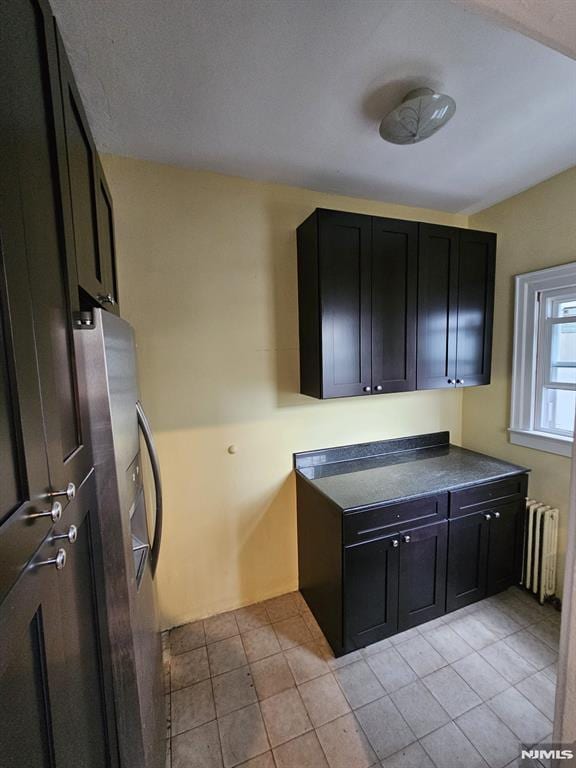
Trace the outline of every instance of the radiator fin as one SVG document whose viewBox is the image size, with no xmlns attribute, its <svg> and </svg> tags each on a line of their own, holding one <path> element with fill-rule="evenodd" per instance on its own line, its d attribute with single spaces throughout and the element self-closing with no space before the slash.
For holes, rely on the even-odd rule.
<svg viewBox="0 0 576 768">
<path fill-rule="evenodd" d="M 557 546 L 559 510 L 536 500 L 526 499 L 526 518 L 523 561 L 523 571 L 522 584 L 529 590 L 538 596 L 540 603 L 544 602 L 546 598 L 555 595 L 557 559 Z"/>
</svg>

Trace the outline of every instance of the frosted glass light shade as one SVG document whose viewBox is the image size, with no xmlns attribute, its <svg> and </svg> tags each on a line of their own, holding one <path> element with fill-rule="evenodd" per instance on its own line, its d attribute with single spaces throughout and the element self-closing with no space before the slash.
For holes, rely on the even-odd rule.
<svg viewBox="0 0 576 768">
<path fill-rule="evenodd" d="M 383 139 L 392 143 L 401 145 L 418 143 L 431 136 L 449 121 L 456 111 L 456 103 L 449 95 L 437 93 L 428 88 L 420 88 L 409 92 L 400 105 L 389 113 L 382 121 L 380 125 L 380 134 Z"/>
</svg>

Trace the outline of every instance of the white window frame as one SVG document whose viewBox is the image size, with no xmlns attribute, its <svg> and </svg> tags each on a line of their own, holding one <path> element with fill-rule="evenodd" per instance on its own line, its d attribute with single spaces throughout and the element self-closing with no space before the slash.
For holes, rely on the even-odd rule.
<svg viewBox="0 0 576 768">
<path fill-rule="evenodd" d="M 511 420 L 509 431 L 510 443 L 571 457 L 574 436 L 564 436 L 535 429 L 536 415 L 540 397 L 537 364 L 537 351 L 543 340 L 538 340 L 540 302 L 539 297 L 541 292 L 572 288 L 576 288 L 576 262 L 515 276 L 515 301 Z"/>
</svg>

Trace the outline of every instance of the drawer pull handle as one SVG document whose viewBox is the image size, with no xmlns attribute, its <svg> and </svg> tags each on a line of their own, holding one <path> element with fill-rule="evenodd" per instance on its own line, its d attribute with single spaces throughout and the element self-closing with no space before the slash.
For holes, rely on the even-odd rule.
<svg viewBox="0 0 576 768">
<path fill-rule="evenodd" d="M 370 393 L 372 389 L 371 386 L 365 386 L 364 388 L 363 386 L 363 391 L 366 393 Z"/>
<path fill-rule="evenodd" d="M 398 539 L 393 539 L 391 543 L 393 548 L 398 548 L 399 544 L 400 543 Z"/>
<path fill-rule="evenodd" d="M 495 519 L 499 519 L 500 517 L 500 512 L 494 512 L 494 514 L 493 515 Z"/>
<path fill-rule="evenodd" d="M 488 521 L 490 521 L 492 519 L 492 515 L 488 513 L 486 513 L 485 515 L 484 513 L 484 518 Z"/>
<path fill-rule="evenodd" d="M 402 536 L 402 541 L 405 543 L 410 543 L 411 539 L 411 536 L 408 534 Z"/>
</svg>

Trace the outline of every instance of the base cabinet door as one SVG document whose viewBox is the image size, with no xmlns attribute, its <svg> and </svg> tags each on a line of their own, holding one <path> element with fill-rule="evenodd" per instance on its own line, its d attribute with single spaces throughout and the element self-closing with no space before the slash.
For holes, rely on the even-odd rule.
<svg viewBox="0 0 576 768">
<path fill-rule="evenodd" d="M 521 577 L 521 557 L 523 537 L 523 525 L 522 502 L 516 501 L 501 505 L 489 511 L 490 517 L 487 566 L 487 593 L 491 595 L 501 591 L 519 582 Z"/>
<path fill-rule="evenodd" d="M 399 569 L 398 630 L 402 631 L 438 617 L 445 613 L 446 590 L 447 521 L 401 532 L 400 540 Z"/>
<path fill-rule="evenodd" d="M 399 542 L 397 533 L 377 540 L 346 548 L 344 559 L 345 579 L 344 600 L 345 646 L 346 650 L 363 647 L 397 632 L 398 608 L 398 564 Z"/>
<path fill-rule="evenodd" d="M 463 607 L 486 597 L 489 529 L 490 521 L 483 513 L 477 513 L 449 521 L 448 563 L 447 574 L 447 594 L 446 611 L 452 611 Z"/>
</svg>

